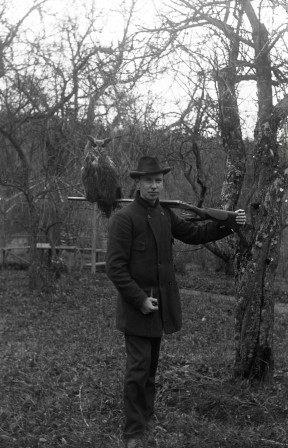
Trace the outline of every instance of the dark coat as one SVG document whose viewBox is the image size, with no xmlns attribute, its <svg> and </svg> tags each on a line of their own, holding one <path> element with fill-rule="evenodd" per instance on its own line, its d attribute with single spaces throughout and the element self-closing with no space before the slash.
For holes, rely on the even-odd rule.
<svg viewBox="0 0 288 448">
<path fill-rule="evenodd" d="M 138 192 L 135 200 L 114 215 L 110 223 L 106 265 L 106 272 L 118 291 L 116 322 L 117 329 L 123 332 L 137 336 L 152 337 L 161 337 L 164 328 L 165 333 L 172 333 L 180 330 L 182 323 L 181 305 L 178 287 L 175 276 L 172 257 L 172 245 L 174 237 L 188 244 L 200 244 L 220 239 L 230 234 L 232 230 L 209 221 L 203 225 L 196 224 L 183 220 L 167 207 L 162 207 L 157 200 L 154 208 L 141 198 Z M 151 296 L 151 291 L 158 300 L 159 311 L 145 315 L 139 310 L 146 297 Z"/>
</svg>

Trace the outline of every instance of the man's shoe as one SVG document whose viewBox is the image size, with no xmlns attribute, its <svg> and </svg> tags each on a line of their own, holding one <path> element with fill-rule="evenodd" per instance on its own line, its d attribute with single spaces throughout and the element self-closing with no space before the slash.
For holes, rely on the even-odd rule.
<svg viewBox="0 0 288 448">
<path fill-rule="evenodd" d="M 144 448 L 143 438 L 138 436 L 139 437 L 132 437 L 127 439 L 126 444 L 126 448 Z"/>
</svg>

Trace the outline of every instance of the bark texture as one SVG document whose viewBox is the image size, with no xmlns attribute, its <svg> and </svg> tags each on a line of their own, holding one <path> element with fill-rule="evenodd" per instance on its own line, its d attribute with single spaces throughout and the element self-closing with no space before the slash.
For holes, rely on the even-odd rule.
<svg viewBox="0 0 288 448">
<path fill-rule="evenodd" d="M 282 107 L 273 107 L 272 98 L 272 73 L 270 57 L 269 37 L 265 26 L 260 23 L 250 3 L 243 1 L 244 8 L 251 25 L 255 55 L 254 61 L 258 94 L 258 120 L 255 130 L 255 142 L 254 151 L 256 188 L 251 203 L 251 224 L 247 232 L 248 245 L 237 259 L 237 275 L 236 279 L 237 299 L 235 326 L 236 356 L 234 373 L 236 377 L 255 379 L 266 382 L 271 381 L 274 367 L 273 342 L 274 304 L 273 286 L 278 262 L 281 234 L 281 214 L 283 195 L 287 185 L 287 174 L 285 170 L 284 161 L 280 161 L 280 156 L 277 139 L 277 131 L 282 119 L 287 116 L 287 108 L 284 114 Z"/>
</svg>

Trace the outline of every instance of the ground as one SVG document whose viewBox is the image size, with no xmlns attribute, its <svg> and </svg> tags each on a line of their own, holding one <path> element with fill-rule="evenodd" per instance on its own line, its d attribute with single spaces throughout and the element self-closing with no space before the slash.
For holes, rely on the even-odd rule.
<svg viewBox="0 0 288 448">
<path fill-rule="evenodd" d="M 125 363 L 123 337 L 115 330 L 114 321 L 116 291 L 104 274 L 65 274 L 43 292 L 29 292 L 27 272 L 13 270 L 0 273 L 0 394 L 0 448 L 53 448 L 58 447 L 81 448 L 122 448 L 122 386 Z M 234 309 L 233 280 L 223 274 L 195 275 L 191 274 L 179 278 L 183 308 L 183 328 L 181 332 L 163 338 L 162 348 L 157 386 L 156 421 L 154 430 L 148 446 L 162 448 L 217 448 L 288 447 L 288 341 L 287 337 L 288 309 L 285 289 L 276 291 L 277 301 L 275 312 L 275 372 L 273 385 L 267 386 L 252 386 L 246 383 L 236 383 L 231 379 L 234 353 L 233 344 L 233 315 Z"/>
</svg>

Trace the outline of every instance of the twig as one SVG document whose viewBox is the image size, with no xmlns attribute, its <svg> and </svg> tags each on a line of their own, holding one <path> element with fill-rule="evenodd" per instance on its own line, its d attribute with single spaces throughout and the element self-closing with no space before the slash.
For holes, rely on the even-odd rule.
<svg viewBox="0 0 288 448">
<path fill-rule="evenodd" d="M 84 422 L 89 429 L 89 423 L 88 425 L 87 421 L 84 416 L 82 406 L 81 393 L 82 387 L 82 383 L 79 390 L 79 404 L 82 417 L 84 421 Z"/>
<path fill-rule="evenodd" d="M 268 442 L 275 445 L 283 447 L 288 447 L 288 444 L 284 443 L 286 444 L 280 443 L 282 442 L 277 442 L 275 441 L 262 438 L 260 440 L 264 442 Z"/>
</svg>

